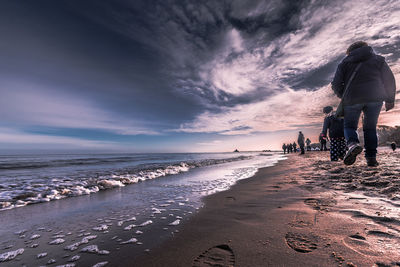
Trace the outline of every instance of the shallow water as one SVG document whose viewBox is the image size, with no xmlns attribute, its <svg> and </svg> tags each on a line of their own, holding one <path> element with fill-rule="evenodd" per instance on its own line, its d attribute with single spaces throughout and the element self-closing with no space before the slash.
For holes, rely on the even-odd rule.
<svg viewBox="0 0 400 267">
<path fill-rule="evenodd" d="M 237 162 L 260 157 L 255 153 L 218 153 L 211 154 L 205 153 L 201 154 L 105 154 L 95 155 L 91 154 L 73 155 L 62 155 L 58 154 L 50 155 L 6 155 L 0 156 L 0 209 L 9 209 L 37 203 L 46 202 L 59 199 L 95 193 L 102 190 L 119 187 L 148 180 L 186 172 L 192 169 L 206 166 L 210 166 L 228 162 Z"/>
<path fill-rule="evenodd" d="M 65 264 L 75 256 L 76 264 L 84 266 L 91 266 L 98 262 L 115 260 L 116 257 L 123 257 L 125 253 L 133 257 L 141 254 L 173 235 L 179 230 L 180 225 L 199 209 L 202 205 L 201 198 L 206 195 L 227 189 L 238 180 L 250 177 L 261 167 L 271 166 L 284 157 L 278 154 L 271 154 L 249 153 L 244 154 L 229 153 L 220 155 L 218 159 L 216 154 L 195 154 L 196 159 L 186 160 L 185 164 L 193 166 L 186 171 L 150 179 L 137 183 L 98 192 L 94 194 L 85 195 L 0 211 L 0 254 L 15 251 L 23 247 L 24 252 L 11 261 L 7 261 L 7 266 L 21 266 L 33 262 L 34 266 L 56 261 L 55 265 Z M 163 161 L 164 166 L 169 166 L 182 163 L 177 160 L 180 155 L 168 162 Z M 98 249 L 84 251 L 81 249 L 97 244 Z M 107 162 L 106 166 L 100 165 L 101 169 L 110 168 L 121 170 L 121 166 L 111 168 Z M 69 173 L 78 173 L 82 166 L 74 167 Z M 82 181 L 81 176 L 77 175 L 77 181 Z M 49 168 L 35 168 L 43 171 Z M 96 173 L 100 173 L 99 169 L 95 169 Z M 89 168 L 93 171 L 94 165 Z M 105 250 L 110 253 L 105 255 Z M 139 165 L 144 166 L 142 161 Z"/>
</svg>

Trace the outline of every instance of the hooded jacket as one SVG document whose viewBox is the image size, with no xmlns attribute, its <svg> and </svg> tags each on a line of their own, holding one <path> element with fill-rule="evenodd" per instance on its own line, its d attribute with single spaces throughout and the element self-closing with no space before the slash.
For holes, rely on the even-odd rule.
<svg viewBox="0 0 400 267">
<path fill-rule="evenodd" d="M 344 120 L 336 117 L 334 112 L 332 112 L 326 116 L 324 120 L 323 128 L 322 133 L 325 137 L 326 136 L 329 128 L 329 138 L 339 138 L 344 137 Z"/>
<path fill-rule="evenodd" d="M 396 86 L 394 76 L 391 70 L 383 57 L 375 54 L 370 46 L 364 46 L 354 50 L 346 57 L 342 61 L 338 66 L 333 80 L 331 84 L 333 90 L 338 97 L 342 98 L 344 92 L 345 86 L 356 67 L 361 61 L 362 64 L 355 76 L 349 87 L 347 95 L 344 101 L 344 105 L 351 105 L 364 103 L 385 101 L 392 104 L 395 100 Z"/>
</svg>

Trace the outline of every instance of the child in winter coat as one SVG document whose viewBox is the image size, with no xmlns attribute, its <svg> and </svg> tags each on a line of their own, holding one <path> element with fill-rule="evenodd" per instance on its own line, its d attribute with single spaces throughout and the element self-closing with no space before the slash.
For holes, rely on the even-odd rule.
<svg viewBox="0 0 400 267">
<path fill-rule="evenodd" d="M 346 141 L 344 134 L 344 123 L 343 119 L 336 118 L 335 114 L 331 106 L 326 106 L 328 107 L 324 107 L 323 112 L 328 115 L 325 116 L 323 128 L 321 135 L 327 138 L 327 133 L 329 129 L 329 136 L 331 144 L 330 145 L 330 155 L 331 161 L 338 161 L 338 158 L 343 159 L 346 153 L 347 148 Z"/>
</svg>

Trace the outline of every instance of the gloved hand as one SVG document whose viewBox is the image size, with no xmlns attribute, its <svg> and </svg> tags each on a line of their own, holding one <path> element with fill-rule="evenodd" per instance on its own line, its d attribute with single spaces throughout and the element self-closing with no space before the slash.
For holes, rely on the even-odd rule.
<svg viewBox="0 0 400 267">
<path fill-rule="evenodd" d="M 394 102 L 385 102 L 385 107 L 387 112 L 388 111 L 394 108 Z"/>
</svg>

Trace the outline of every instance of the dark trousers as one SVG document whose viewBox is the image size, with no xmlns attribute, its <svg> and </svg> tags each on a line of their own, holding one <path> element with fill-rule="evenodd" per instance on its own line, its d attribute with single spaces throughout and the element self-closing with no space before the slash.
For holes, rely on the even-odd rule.
<svg viewBox="0 0 400 267">
<path fill-rule="evenodd" d="M 331 138 L 330 155 L 331 161 L 338 161 L 339 157 L 341 159 L 343 159 L 346 153 L 347 148 L 346 141 L 344 137 L 341 137 L 337 138 Z"/>
<path fill-rule="evenodd" d="M 301 154 L 305 154 L 304 144 L 303 146 L 300 145 Z"/>
<path fill-rule="evenodd" d="M 321 146 L 320 150 L 323 151 L 327 151 L 326 142 L 327 141 L 324 141 L 320 142 Z"/>
<path fill-rule="evenodd" d="M 357 133 L 358 123 L 362 111 L 364 115 L 363 120 L 363 125 L 365 153 L 365 157 L 376 157 L 378 141 L 376 130 L 377 123 L 378 119 L 382 106 L 382 102 L 370 102 L 372 103 L 357 104 L 349 106 L 344 106 L 344 133 L 348 144 L 355 143 L 359 143 L 359 138 Z"/>
</svg>

